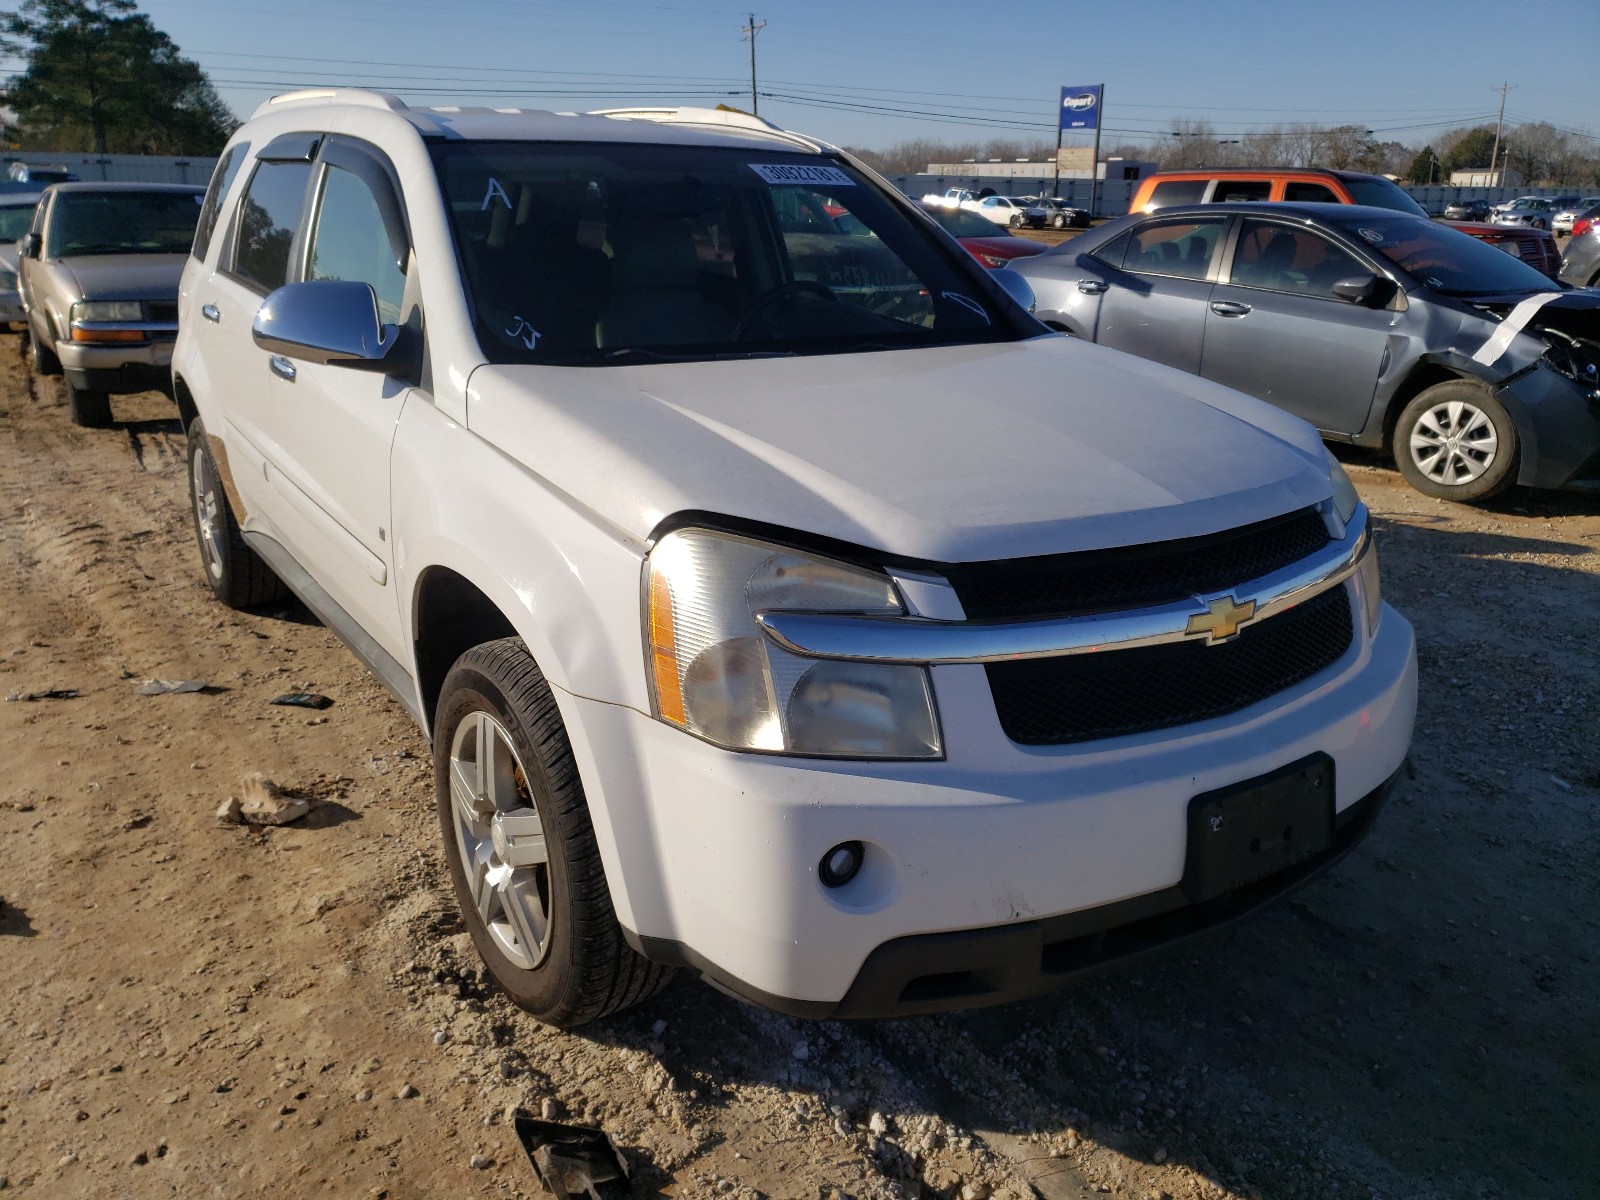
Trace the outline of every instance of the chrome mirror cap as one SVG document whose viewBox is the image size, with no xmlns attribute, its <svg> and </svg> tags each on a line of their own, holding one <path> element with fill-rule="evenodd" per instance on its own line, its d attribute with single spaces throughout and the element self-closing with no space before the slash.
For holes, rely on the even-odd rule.
<svg viewBox="0 0 1600 1200">
<path fill-rule="evenodd" d="M 369 284 L 352 281 L 323 280 L 288 284 L 269 294 L 256 313 L 252 328 L 254 344 L 266 351 L 313 363 L 357 366 L 382 364 L 389 356 L 399 336 L 398 326 L 380 324 L 375 295 Z"/>
</svg>

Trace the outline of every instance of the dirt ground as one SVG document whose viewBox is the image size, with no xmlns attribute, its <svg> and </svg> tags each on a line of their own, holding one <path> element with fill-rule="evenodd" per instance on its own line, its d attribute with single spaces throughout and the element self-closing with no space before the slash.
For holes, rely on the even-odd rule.
<svg viewBox="0 0 1600 1200">
<path fill-rule="evenodd" d="M 540 1027 L 484 988 L 448 893 L 423 735 L 334 638 L 299 609 L 240 615 L 217 606 L 202 583 L 188 513 L 182 437 L 170 403 L 155 395 L 115 399 L 115 429 L 71 427 L 57 381 L 29 380 L 15 336 L 0 338 L 0 695 L 0 965 L 0 1188 L 37 1197 L 534 1197 L 542 1194 L 505 1118 L 510 1107 L 603 1125 L 626 1150 L 635 1196 L 900 1197 L 1383 1197 L 1395 1200 L 1594 1197 L 1600 1086 L 1600 868 L 1600 651 L 1600 498 L 1514 492 L 1488 509 L 1455 508 L 1408 492 L 1388 465 L 1350 454 L 1352 476 L 1379 520 L 1386 594 L 1419 631 L 1423 697 L 1409 778 L 1363 847 L 1331 874 L 1231 935 L 1146 970 L 1099 979 L 1040 1003 L 955 1016 L 869 1024 L 807 1024 L 753 1010 L 686 976 L 646 1006 L 569 1035 Z M 252 770 L 320 801 L 302 823 L 261 833 L 218 825 L 212 813 Z M 294 688 L 332 696 L 326 713 L 267 704 Z M 139 696 L 150 679 L 206 679 L 205 692 Z"/>
</svg>

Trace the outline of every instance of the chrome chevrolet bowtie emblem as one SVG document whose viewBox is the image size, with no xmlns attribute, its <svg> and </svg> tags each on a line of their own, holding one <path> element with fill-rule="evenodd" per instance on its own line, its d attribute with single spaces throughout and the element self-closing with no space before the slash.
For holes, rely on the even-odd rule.
<svg viewBox="0 0 1600 1200">
<path fill-rule="evenodd" d="M 1242 625 L 1252 619 L 1257 609 L 1254 599 L 1239 604 L 1230 596 L 1210 601 L 1207 612 L 1190 617 L 1186 629 L 1187 635 L 1206 634 L 1207 645 L 1230 639 L 1236 635 Z"/>
</svg>

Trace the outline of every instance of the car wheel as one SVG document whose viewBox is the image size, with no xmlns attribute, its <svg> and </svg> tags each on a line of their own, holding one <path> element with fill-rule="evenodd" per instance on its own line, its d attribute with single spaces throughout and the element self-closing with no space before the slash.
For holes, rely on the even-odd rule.
<svg viewBox="0 0 1600 1200">
<path fill-rule="evenodd" d="M 504 639 L 475 647 L 461 656 L 445 678 L 439 703 L 434 745 L 437 807 L 452 881 L 469 933 L 492 978 L 514 1003 L 548 1024 L 568 1029 L 643 1001 L 668 982 L 672 969 L 649 962 L 627 946 L 615 917 L 578 771 L 551 690 L 520 639 Z"/>
<path fill-rule="evenodd" d="M 191 507 L 199 550 L 207 583 L 218 600 L 233 609 L 247 609 L 287 598 L 288 589 L 259 556 L 245 543 L 221 482 L 201 418 L 195 417 L 188 430 L 188 452 Z"/>
<path fill-rule="evenodd" d="M 52 376 L 61 374 L 62 369 L 59 359 L 52 349 L 44 344 L 43 339 L 29 327 L 29 363 L 34 374 L 40 376 Z"/>
<path fill-rule="evenodd" d="M 111 424 L 111 412 L 109 395 L 106 391 L 80 388 L 68 381 L 66 389 L 71 420 L 79 426 L 90 428 L 105 428 Z"/>
<path fill-rule="evenodd" d="M 1424 495 L 1461 502 L 1485 500 L 1505 490 L 1514 482 L 1520 450 L 1515 424 L 1501 403 L 1476 381 L 1456 380 L 1434 385 L 1414 398 L 1403 410 L 1396 425 L 1393 444 L 1397 466 L 1408 483 Z"/>
<path fill-rule="evenodd" d="M 1022 228 L 1025 222 L 1024 217 L 1020 214 L 1012 214 L 1009 219 L 1009 224 L 1011 228 Z"/>
</svg>

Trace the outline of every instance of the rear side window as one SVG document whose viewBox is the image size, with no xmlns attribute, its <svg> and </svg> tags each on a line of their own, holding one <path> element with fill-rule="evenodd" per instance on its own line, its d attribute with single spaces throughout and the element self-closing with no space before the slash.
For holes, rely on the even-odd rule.
<svg viewBox="0 0 1600 1200">
<path fill-rule="evenodd" d="M 1122 268 L 1127 248 L 1132 238 L 1131 231 L 1122 234 L 1101 247 L 1091 252 L 1091 256 L 1109 266 L 1116 268 Z"/>
<path fill-rule="evenodd" d="M 1152 222 L 1132 231 L 1123 265 L 1126 270 L 1146 274 L 1200 279 L 1206 276 L 1214 252 L 1227 218 L 1212 218 Z"/>
<path fill-rule="evenodd" d="M 1146 208 L 1156 208 L 1201 202 L 1208 182 L 1204 179 L 1177 179 L 1156 182 Z"/>
<path fill-rule="evenodd" d="M 274 162 L 259 163 L 240 206 L 235 236 L 233 273 L 269 292 L 287 282 L 290 251 L 299 221 L 311 168 L 308 162 Z"/>
<path fill-rule="evenodd" d="M 1291 202 L 1340 203 L 1340 199 L 1331 189 L 1322 184 L 1302 181 L 1290 181 L 1285 185 L 1284 200 Z"/>
<path fill-rule="evenodd" d="M 1212 202 L 1263 202 L 1269 200 L 1272 186 L 1271 180 L 1218 180 L 1211 199 Z"/>
<path fill-rule="evenodd" d="M 202 205 L 192 249 L 193 257 L 202 260 L 206 257 L 212 236 L 220 214 L 222 199 L 230 187 L 242 164 L 249 147 L 246 142 L 235 146 L 226 152 L 215 169 Z"/>
</svg>

